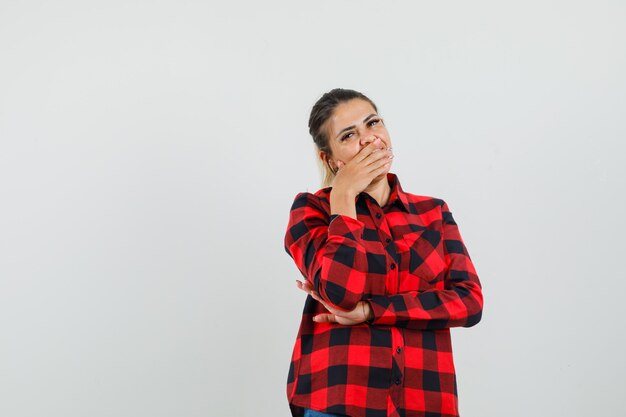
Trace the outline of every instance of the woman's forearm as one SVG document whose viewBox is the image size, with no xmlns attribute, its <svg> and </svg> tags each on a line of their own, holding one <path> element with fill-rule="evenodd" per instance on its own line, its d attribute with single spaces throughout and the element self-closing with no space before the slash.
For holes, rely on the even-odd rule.
<svg viewBox="0 0 626 417">
<path fill-rule="evenodd" d="M 355 200 L 356 197 L 350 193 L 339 189 L 333 189 L 330 195 L 330 214 L 333 215 L 334 214 L 347 216 L 352 218 L 357 219 Z"/>
</svg>

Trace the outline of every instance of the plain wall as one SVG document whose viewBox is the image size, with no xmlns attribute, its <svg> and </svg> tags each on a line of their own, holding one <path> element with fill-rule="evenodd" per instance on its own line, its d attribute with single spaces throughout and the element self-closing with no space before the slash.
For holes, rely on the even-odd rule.
<svg viewBox="0 0 626 417">
<path fill-rule="evenodd" d="M 449 204 L 482 282 L 485 299 L 483 319 L 475 328 L 452 330 L 462 417 L 618 416 L 626 406 L 624 238 L 626 106 L 626 4 L 622 1 L 397 1 L 237 2 L 185 1 L 0 1 L 0 413 L 3 417 L 198 416 L 289 416 L 284 385 L 305 295 L 294 286 L 299 273 L 282 246 L 290 206 L 296 193 L 321 188 L 315 153 L 307 128 L 309 110 L 322 93 L 335 87 L 359 89 L 376 102 L 390 132 L 396 156 L 393 169 L 408 192 L 442 198 Z"/>
</svg>

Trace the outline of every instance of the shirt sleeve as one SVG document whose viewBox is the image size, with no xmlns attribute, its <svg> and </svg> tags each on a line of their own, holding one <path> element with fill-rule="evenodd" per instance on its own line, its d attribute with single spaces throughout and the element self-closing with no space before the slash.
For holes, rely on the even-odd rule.
<svg viewBox="0 0 626 417">
<path fill-rule="evenodd" d="M 446 203 L 442 202 L 443 246 L 445 257 L 446 269 L 444 279 L 444 288 L 421 291 L 413 291 L 387 296 L 373 296 L 369 301 L 375 318 L 371 322 L 375 325 L 387 325 L 417 329 L 440 329 L 454 327 L 471 327 L 480 321 L 482 314 L 483 302 L 482 287 L 469 254 L 460 234 L 458 227 Z"/>
<path fill-rule="evenodd" d="M 364 223 L 348 216 L 340 215 L 331 215 L 322 205 L 318 196 L 310 193 L 298 193 L 291 208 L 288 225 L 284 240 L 285 250 L 292 257 L 303 276 L 313 285 L 324 300 L 340 310 L 349 311 L 354 309 L 363 296 L 367 271 L 367 256 L 362 241 Z"/>
</svg>

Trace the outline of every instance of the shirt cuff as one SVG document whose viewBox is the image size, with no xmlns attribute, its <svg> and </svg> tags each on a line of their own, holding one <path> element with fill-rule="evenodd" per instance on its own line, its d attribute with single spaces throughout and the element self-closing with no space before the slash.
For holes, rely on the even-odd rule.
<svg viewBox="0 0 626 417">
<path fill-rule="evenodd" d="M 390 299 L 386 296 L 372 296 L 368 301 L 370 305 L 373 314 L 373 318 L 369 322 L 370 324 L 385 325 L 395 325 L 396 319 L 392 312 L 389 310 L 390 304 Z"/>
</svg>

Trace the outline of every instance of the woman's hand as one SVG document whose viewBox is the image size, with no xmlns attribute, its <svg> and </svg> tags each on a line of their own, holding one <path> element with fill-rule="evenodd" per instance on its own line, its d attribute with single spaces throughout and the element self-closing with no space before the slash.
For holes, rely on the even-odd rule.
<svg viewBox="0 0 626 417">
<path fill-rule="evenodd" d="M 391 149 L 385 148 L 381 139 L 377 138 L 361 149 L 351 160 L 345 163 L 341 161 L 336 161 L 337 169 L 338 169 L 332 183 L 333 192 L 344 193 L 352 197 L 354 197 L 367 188 L 372 182 L 376 178 L 388 172 L 390 168 L 393 156 Z"/>
<path fill-rule="evenodd" d="M 351 311 L 347 312 L 334 308 L 324 301 L 312 287 L 308 281 L 303 282 L 296 280 L 297 286 L 323 305 L 330 313 L 320 314 L 313 317 L 313 320 L 317 322 L 331 322 L 346 325 L 354 325 L 362 323 L 373 318 L 373 315 L 370 304 L 364 301 L 359 301 L 356 307 Z"/>
</svg>

